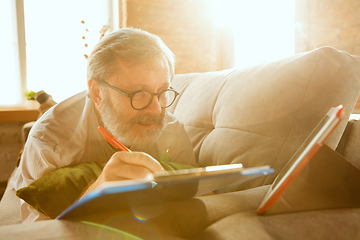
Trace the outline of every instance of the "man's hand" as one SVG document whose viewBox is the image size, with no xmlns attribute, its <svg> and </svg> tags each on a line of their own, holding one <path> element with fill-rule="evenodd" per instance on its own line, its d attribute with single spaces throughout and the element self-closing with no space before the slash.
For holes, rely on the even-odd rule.
<svg viewBox="0 0 360 240">
<path fill-rule="evenodd" d="M 87 190 L 84 194 L 99 187 L 102 183 L 110 181 L 115 181 L 133 179 L 145 178 L 148 173 L 153 173 L 161 171 L 165 171 L 164 170 L 160 163 L 148 154 L 141 152 L 126 152 L 123 151 L 114 153 L 108 162 L 105 166 L 102 172 L 98 178 Z"/>
</svg>

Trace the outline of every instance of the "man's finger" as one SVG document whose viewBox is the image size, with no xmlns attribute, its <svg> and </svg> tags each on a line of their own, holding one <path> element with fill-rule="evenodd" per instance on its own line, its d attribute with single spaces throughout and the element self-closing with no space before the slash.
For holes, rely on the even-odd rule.
<svg viewBox="0 0 360 240">
<path fill-rule="evenodd" d="M 134 165 L 141 166 L 146 168 L 152 173 L 158 172 L 164 170 L 160 163 L 148 154 L 141 152 L 118 152 L 114 154 L 115 158 L 120 160 L 125 163 L 130 165 Z"/>
<path fill-rule="evenodd" d="M 149 173 L 153 173 L 147 168 L 139 165 L 136 165 L 124 163 L 121 167 L 121 169 L 115 173 L 119 178 L 130 179 L 134 179 L 145 178 Z"/>
</svg>

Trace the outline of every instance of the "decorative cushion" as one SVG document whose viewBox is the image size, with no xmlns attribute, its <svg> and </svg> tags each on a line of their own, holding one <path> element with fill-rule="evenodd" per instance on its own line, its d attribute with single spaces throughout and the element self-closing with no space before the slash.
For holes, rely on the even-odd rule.
<svg viewBox="0 0 360 240">
<path fill-rule="evenodd" d="M 27 187 L 22 188 L 16 191 L 16 195 L 34 208 L 43 213 L 51 218 L 55 218 L 80 197 L 84 193 L 88 186 L 96 180 L 102 171 L 106 163 L 93 162 L 84 163 L 75 165 L 70 165 L 56 170 L 36 180 Z M 192 166 L 173 162 L 160 162 L 163 167 L 166 171 L 172 171 L 177 169 L 192 168 Z"/>
<path fill-rule="evenodd" d="M 345 106 L 345 114 L 344 119 L 326 142 L 332 149 L 336 147 L 359 95 L 360 83 L 360 62 L 359 58 L 330 47 L 323 47 L 312 51 L 295 55 L 281 60 L 265 63 L 252 67 L 241 69 L 232 69 L 216 72 L 183 74 L 175 76 L 171 85 L 181 94 L 170 109 L 184 125 L 194 147 L 199 166 L 216 165 L 234 163 L 241 163 L 246 167 L 252 167 L 268 165 L 275 169 L 275 173 L 224 189 L 223 192 L 251 188 L 267 184 L 271 184 L 279 172 L 331 107 L 341 104 Z"/>
<path fill-rule="evenodd" d="M 67 166 L 56 170 L 36 180 L 27 187 L 22 188 L 16 191 L 17 196 L 39 211 L 52 218 L 56 218 L 60 213 L 77 200 L 90 184 L 93 183 L 100 174 L 105 164 L 105 163 L 90 162 L 81 164 Z"/>
</svg>

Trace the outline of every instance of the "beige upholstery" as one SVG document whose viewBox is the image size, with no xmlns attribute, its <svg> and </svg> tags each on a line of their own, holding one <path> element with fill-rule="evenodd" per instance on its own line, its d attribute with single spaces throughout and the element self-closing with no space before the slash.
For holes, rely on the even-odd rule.
<svg viewBox="0 0 360 240">
<path fill-rule="evenodd" d="M 196 152 L 200 166 L 236 163 L 243 163 L 245 167 L 268 165 L 277 170 L 274 174 L 222 190 L 225 191 L 245 189 L 271 183 L 282 168 L 331 107 L 343 104 L 346 110 L 344 120 L 330 137 L 327 142 L 332 148 L 336 147 L 342 134 L 359 95 L 360 83 L 360 59 L 356 57 L 329 47 L 324 47 L 313 51 L 292 56 L 288 58 L 244 69 L 234 69 L 216 72 L 177 75 L 172 82 L 173 87 L 181 93 L 180 97 L 171 109 L 180 120 L 184 123 Z"/>
<path fill-rule="evenodd" d="M 252 211 L 239 212 L 229 216 L 217 222 L 209 227 L 196 238 L 198 240 L 221 239 L 262 240 L 316 240 L 320 239 L 333 240 L 339 240 L 360 239 L 360 209 L 337 209 L 333 210 L 328 210 L 294 213 L 269 216 L 258 216 Z"/>
<path fill-rule="evenodd" d="M 20 199 L 15 195 L 15 191 L 12 185 L 12 181 L 11 181 L 13 173 L 12 175 L 11 173 L 10 180 L 7 185 L 7 187 L 1 200 L 0 205 L 0 226 L 5 225 L 9 225 L 14 224 L 21 223 L 20 210 Z"/>
<path fill-rule="evenodd" d="M 353 120 L 349 121 L 342 138 L 337 148 L 337 151 L 346 158 L 359 168 L 360 168 L 360 145 L 359 147 L 360 139 L 360 120 Z"/>
<path fill-rule="evenodd" d="M 358 98 L 360 89 L 360 60 L 356 57 L 329 47 L 325 47 L 313 51 L 297 55 L 281 60 L 243 69 L 232 69 L 218 72 L 198 73 L 176 75 L 172 86 L 182 94 L 170 109 L 185 125 L 195 150 L 200 166 L 243 162 L 245 167 L 269 165 L 278 173 L 328 110 L 333 106 L 343 104 L 347 110 L 343 121 L 327 141 L 332 148 L 336 148 L 345 128 L 349 116 Z M 53 239 L 99 239 L 102 232 L 110 237 L 124 235 L 119 229 L 149 239 L 333 239 L 360 239 L 360 209 L 342 209 L 324 210 L 267 216 L 256 216 L 255 211 L 269 186 L 260 186 L 272 183 L 277 174 L 267 176 L 219 191 L 224 192 L 242 189 L 246 190 L 220 194 L 171 203 L 162 216 L 147 223 L 140 223 L 134 220 L 120 219 L 117 213 L 106 213 L 101 217 L 93 216 L 85 222 L 52 220 L 24 225 L 16 224 L 18 217 L 14 218 L 13 225 L 0 226 L 0 232 L 8 239 L 45 239 L 49 236 Z M 338 150 L 351 160 L 358 161 L 358 148 L 360 141 L 359 124 L 350 127 Z M 0 210 L 12 205 L 19 206 L 17 201 L 7 202 L 1 201 Z M 152 226 L 154 235 L 149 235 L 142 226 Z M 169 227 L 163 233 L 162 238 L 156 235 L 164 226 Z M 108 224 L 103 228 L 96 227 L 95 223 Z M 18 214 L 18 211 L 5 214 Z"/>
</svg>

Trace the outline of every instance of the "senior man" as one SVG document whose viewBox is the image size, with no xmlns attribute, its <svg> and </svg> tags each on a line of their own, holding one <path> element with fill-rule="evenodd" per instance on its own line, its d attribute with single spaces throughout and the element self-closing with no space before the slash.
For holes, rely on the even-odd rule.
<svg viewBox="0 0 360 240">
<path fill-rule="evenodd" d="M 18 168 L 15 173 L 15 190 L 25 187 L 34 181 L 49 173 L 65 166 L 91 162 L 107 162 L 99 177 L 85 190 L 89 191 L 108 181 L 142 178 L 149 173 L 163 171 L 163 167 L 157 160 L 165 154 L 170 161 L 191 165 L 196 165 L 194 154 L 191 144 L 182 124 L 177 121 L 173 115 L 165 110 L 175 101 L 178 93 L 171 88 L 170 84 L 174 74 L 174 58 L 173 54 L 160 38 L 145 31 L 137 29 L 126 28 L 115 31 L 101 39 L 89 56 L 87 69 L 88 91 L 80 93 L 58 104 L 49 110 L 36 122 L 30 133 Z M 102 126 L 115 136 L 119 141 L 132 150 L 131 152 L 117 151 L 105 140 L 97 130 L 98 126 Z M 22 201 L 21 206 L 21 216 L 23 222 L 30 222 L 49 218 Z"/>
</svg>

